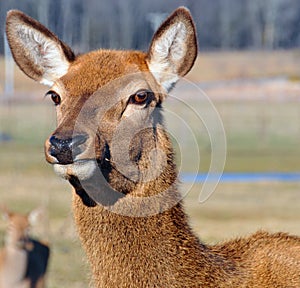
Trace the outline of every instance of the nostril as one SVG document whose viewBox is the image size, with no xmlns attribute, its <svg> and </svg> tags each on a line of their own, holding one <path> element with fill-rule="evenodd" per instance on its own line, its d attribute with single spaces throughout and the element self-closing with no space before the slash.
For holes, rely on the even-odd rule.
<svg viewBox="0 0 300 288">
<path fill-rule="evenodd" d="M 77 135 L 76 135 L 71 138 L 58 138 L 57 136 L 53 135 L 49 138 L 50 147 L 49 152 L 50 155 L 54 157 L 62 164 L 69 164 L 74 162 L 76 156 L 82 153 L 82 149 L 78 146 L 85 143 L 88 138 L 89 137 L 85 134 L 79 134 Z"/>
<path fill-rule="evenodd" d="M 54 135 L 52 135 L 49 139 L 50 146 L 49 153 L 50 155 L 54 157 L 58 160 L 60 164 L 68 164 L 73 163 L 72 148 L 72 138 L 68 138 L 64 139 L 65 138 L 59 138 Z"/>
<path fill-rule="evenodd" d="M 56 135 L 55 137 L 54 135 L 50 137 L 49 141 L 52 147 L 56 149 L 61 149 L 64 144 L 66 144 L 66 140 L 61 139 L 56 137 Z M 71 142 L 70 140 L 69 143 Z"/>
</svg>

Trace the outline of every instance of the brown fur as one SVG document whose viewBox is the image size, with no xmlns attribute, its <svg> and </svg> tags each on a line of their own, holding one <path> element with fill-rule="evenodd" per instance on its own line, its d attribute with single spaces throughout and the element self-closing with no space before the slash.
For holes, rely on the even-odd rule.
<svg viewBox="0 0 300 288">
<path fill-rule="evenodd" d="M 148 52 L 99 50 L 70 59 L 67 55 L 62 56 L 69 60 L 68 73 L 56 79 L 51 89 L 60 95 L 61 103 L 57 107 L 58 126 L 46 142 L 45 149 L 46 159 L 56 167 L 59 174 L 66 178 L 73 186 L 73 209 L 78 232 L 93 272 L 93 280 L 96 287 L 174 287 L 300 287 L 300 238 L 281 233 L 271 234 L 262 231 L 248 237 L 213 246 L 205 245 L 195 235 L 189 225 L 177 186 L 177 171 L 174 163 L 172 146 L 163 124 L 161 106 L 166 90 L 170 90 L 180 76 L 184 76 L 191 68 L 196 57 L 197 49 L 194 24 L 188 11 L 184 8 L 179 8 L 164 22 L 154 36 Z M 33 31 L 41 31 L 46 39 L 53 38 L 54 43 L 58 43 L 56 38 L 34 21 L 24 20 L 25 16 L 12 11 L 8 16 L 7 34 L 15 59 L 26 74 L 30 76 L 30 66 L 16 56 L 23 48 L 13 46 L 18 28 L 15 23 L 31 23 Z M 87 136 L 86 142 L 80 144 L 78 155 L 59 159 L 53 153 L 53 138 L 66 141 L 83 134 Z M 140 88 L 154 91 L 146 106 L 141 110 L 132 98 Z M 78 162 L 89 168 L 82 174 Z M 70 54 L 70 49 L 63 46 L 60 50 L 65 54 Z M 38 81 L 48 76 L 36 74 L 34 78 Z M 96 160 L 98 171 L 89 172 Z M 127 169 L 119 170 L 119 163 Z M 28 58 L 39 58 L 39 54 Z M 113 138 L 117 133 L 121 133 L 119 137 Z M 114 152 L 113 146 L 116 141 L 117 145 Z M 63 148 L 57 153 L 65 153 Z M 130 146 L 125 145 L 129 138 Z M 33 48 L 37 44 L 32 40 Z"/>
</svg>

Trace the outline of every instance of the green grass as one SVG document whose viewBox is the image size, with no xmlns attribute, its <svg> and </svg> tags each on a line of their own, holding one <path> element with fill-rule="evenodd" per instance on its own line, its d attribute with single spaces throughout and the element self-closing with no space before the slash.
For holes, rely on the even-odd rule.
<svg viewBox="0 0 300 288">
<path fill-rule="evenodd" d="M 20 144 L 21 146 L 25 146 L 34 147 L 43 145 L 44 140 L 50 132 L 55 126 L 55 111 L 53 105 L 50 104 L 49 101 L 41 101 L 43 100 L 37 102 L 29 101 L 26 104 L 21 102 L 17 103 L 13 103 L 5 105 L 0 108 L 0 126 L 1 132 L 5 132 L 9 134 L 13 137 L 15 144 Z"/>
<path fill-rule="evenodd" d="M 241 78 L 250 78 L 273 77 L 285 75 L 289 77 L 293 81 L 299 81 L 300 69 L 298 62 L 300 52 L 299 48 L 294 50 L 261 51 L 240 51 L 214 52 L 204 53 L 200 51 L 195 65 L 187 77 L 193 81 L 197 82 L 204 81 L 210 81 Z"/>
<path fill-rule="evenodd" d="M 240 171 L 249 172 L 278 171 L 299 171 L 300 139 L 300 106 L 298 102 L 267 102 L 247 101 L 243 102 L 235 101 L 227 102 L 215 102 L 216 109 L 219 113 L 223 123 L 227 144 L 227 155 L 225 171 L 229 172 Z M 182 170 L 191 172 L 191 166 L 197 167 L 195 156 L 197 152 L 196 146 L 200 151 L 200 171 L 207 171 L 211 158 L 211 151 L 209 134 L 201 121 L 196 117 L 186 115 L 190 131 L 171 118 L 167 122 L 170 131 L 176 131 L 173 136 L 179 144 L 175 145 L 179 159 L 178 162 L 185 160 L 186 165 L 183 165 Z M 195 102 L 187 102 L 196 110 L 202 112 L 204 103 L 193 101 Z M 193 136 L 197 141 L 197 146 L 193 145 Z M 209 132 L 213 135 L 216 131 L 212 130 Z M 178 107 L 171 107 L 177 112 Z M 217 147 L 222 150 L 222 145 Z"/>
</svg>

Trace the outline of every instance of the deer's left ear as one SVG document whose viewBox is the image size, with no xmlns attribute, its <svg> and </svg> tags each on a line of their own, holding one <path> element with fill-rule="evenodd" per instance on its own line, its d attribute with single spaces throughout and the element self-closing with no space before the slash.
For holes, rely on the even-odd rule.
<svg viewBox="0 0 300 288">
<path fill-rule="evenodd" d="M 153 37 L 147 57 L 148 65 L 150 70 L 158 82 L 169 92 L 178 80 L 180 76 L 187 74 L 192 67 L 197 56 L 197 42 L 195 26 L 190 13 L 189 10 L 184 7 L 180 7 L 171 14 L 159 28 Z"/>
</svg>

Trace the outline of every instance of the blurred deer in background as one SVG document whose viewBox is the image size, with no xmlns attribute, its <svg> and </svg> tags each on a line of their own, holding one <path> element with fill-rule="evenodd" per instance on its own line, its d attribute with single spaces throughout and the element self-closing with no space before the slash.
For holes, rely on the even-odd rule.
<svg viewBox="0 0 300 288">
<path fill-rule="evenodd" d="M 35 225 L 38 217 L 41 211 L 38 209 L 32 211 L 26 215 L 12 212 L 5 207 L 1 207 L 4 218 L 8 221 L 5 237 L 5 244 L 0 253 L 0 288 L 41 288 L 45 287 L 45 277 L 50 251 L 49 247 L 41 242 L 30 237 L 28 233 L 31 225 Z"/>
</svg>

